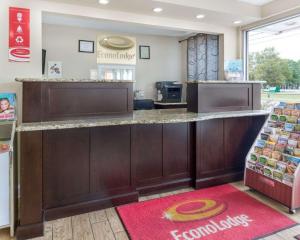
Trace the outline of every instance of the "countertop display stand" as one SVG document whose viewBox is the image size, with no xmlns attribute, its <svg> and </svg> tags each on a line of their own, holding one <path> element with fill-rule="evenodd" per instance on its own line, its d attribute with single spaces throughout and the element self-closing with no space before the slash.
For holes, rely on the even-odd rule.
<svg viewBox="0 0 300 240">
<path fill-rule="evenodd" d="M 290 213 L 295 213 L 296 209 L 300 207 L 300 103 L 290 103 L 280 102 L 273 110 L 260 132 L 246 158 L 245 179 L 245 185 L 264 194 L 273 199 L 281 203 L 289 208 Z"/>
</svg>

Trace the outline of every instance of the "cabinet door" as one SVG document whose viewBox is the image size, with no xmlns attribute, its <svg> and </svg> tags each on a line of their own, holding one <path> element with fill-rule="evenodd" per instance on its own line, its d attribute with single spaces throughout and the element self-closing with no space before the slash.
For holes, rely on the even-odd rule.
<svg viewBox="0 0 300 240">
<path fill-rule="evenodd" d="M 136 176 L 137 186 L 140 187 L 145 186 L 151 184 L 158 183 L 162 179 L 163 175 L 162 148 L 162 124 L 152 124 L 150 125 L 136 125 L 132 127 L 132 156 L 133 160 L 136 164 Z"/>
<path fill-rule="evenodd" d="M 43 148 L 44 160 L 43 164 L 44 182 L 44 200 L 45 208 L 49 208 L 66 204 L 74 203 L 83 199 L 89 192 L 89 176 L 90 172 L 89 165 L 90 167 L 89 156 L 89 129 L 72 129 L 70 130 L 61 130 L 45 131 L 43 137 Z"/>
<path fill-rule="evenodd" d="M 189 134 L 188 129 L 189 123 L 176 123 L 174 124 L 164 124 L 163 127 L 163 173 L 164 177 L 168 178 L 172 178 L 189 177 L 189 156 L 188 158 L 189 153 L 188 149 L 189 143 Z"/>
<path fill-rule="evenodd" d="M 101 127 L 93 129 L 92 128 L 91 135 L 91 191 L 98 194 L 105 195 L 117 194 L 125 192 L 131 187 L 131 170 L 130 147 L 130 126 L 110 126 L 108 127 Z"/>
<path fill-rule="evenodd" d="M 251 139 L 251 129 L 250 128 L 251 118 L 247 117 L 241 118 L 232 118 L 224 119 L 224 131 L 225 153 L 225 169 L 229 171 L 233 170 L 234 171 L 243 171 L 245 163 L 245 159 L 248 152 L 252 144 Z"/>
<path fill-rule="evenodd" d="M 223 119 L 213 119 L 215 120 L 202 121 L 196 123 L 196 157 L 197 179 L 202 178 L 209 177 L 213 177 L 220 174 L 224 171 L 224 165 L 225 161 L 224 156 L 223 127 Z"/>
</svg>

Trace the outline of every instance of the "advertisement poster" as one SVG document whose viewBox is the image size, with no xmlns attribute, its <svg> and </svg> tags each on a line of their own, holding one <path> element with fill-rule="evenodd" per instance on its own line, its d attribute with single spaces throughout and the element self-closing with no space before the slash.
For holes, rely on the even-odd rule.
<svg viewBox="0 0 300 240">
<path fill-rule="evenodd" d="M 125 36 L 105 35 L 100 35 L 97 39 L 97 64 L 115 64 L 136 65 L 136 39 L 132 37 Z"/>
<path fill-rule="evenodd" d="M 16 94 L 12 93 L 0 93 L 0 121 L 15 120 L 16 118 Z"/>
<path fill-rule="evenodd" d="M 9 10 L 9 61 L 14 62 L 29 62 L 30 60 L 30 9 L 18 8 L 10 7 Z"/>
<path fill-rule="evenodd" d="M 225 61 L 224 66 L 225 76 L 226 80 L 243 80 L 243 61 L 240 59 L 234 59 L 236 60 L 231 60 Z"/>
</svg>

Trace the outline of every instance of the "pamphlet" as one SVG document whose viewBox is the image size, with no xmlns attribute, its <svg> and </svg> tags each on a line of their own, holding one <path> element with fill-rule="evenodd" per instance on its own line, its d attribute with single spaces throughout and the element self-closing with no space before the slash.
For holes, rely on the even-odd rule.
<svg viewBox="0 0 300 240">
<path fill-rule="evenodd" d="M 16 118 L 16 94 L 14 93 L 0 93 L 0 121 L 15 120 Z"/>
<path fill-rule="evenodd" d="M 280 102 L 273 110 L 273 112 L 267 122 L 255 143 L 252 152 L 250 152 L 247 162 L 247 168 L 273 179 L 281 182 L 292 187 L 295 177 L 295 173 L 298 167 L 300 167 L 300 103 L 290 103 Z"/>
</svg>

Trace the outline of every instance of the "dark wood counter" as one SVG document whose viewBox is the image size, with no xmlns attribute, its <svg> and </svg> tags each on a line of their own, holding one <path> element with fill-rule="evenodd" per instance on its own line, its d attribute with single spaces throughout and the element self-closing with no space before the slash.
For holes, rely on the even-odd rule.
<svg viewBox="0 0 300 240">
<path fill-rule="evenodd" d="M 261 85 L 265 82 L 259 81 L 191 81 L 187 83 L 187 96 L 188 110 L 192 112 L 202 113 L 213 112 L 235 111 L 248 110 L 256 110 L 261 109 Z"/>
<path fill-rule="evenodd" d="M 215 114 L 198 114 L 186 112 L 176 112 L 172 115 L 172 110 L 151 110 L 148 114 L 144 111 L 127 118 L 120 115 L 120 119 L 108 118 L 79 122 L 74 119 L 75 123 L 55 121 L 51 123 L 25 123 L 20 129 L 21 150 L 20 155 L 20 209 L 19 224 L 17 228 L 17 238 L 22 239 L 37 237 L 43 235 L 43 221 L 51 220 L 137 201 L 140 194 L 147 194 L 175 188 L 190 186 L 200 188 L 229 182 L 242 179 L 245 157 L 260 128 L 263 124 L 267 116 L 267 112 L 246 112 Z M 37 103 L 42 105 L 48 102 L 49 94 L 37 99 Z M 23 114 L 29 116 L 29 108 L 23 107 Z M 31 91 L 28 84 L 23 90 Z M 80 88 L 89 87 L 74 84 Z M 25 98 L 31 97 L 27 91 Z M 68 86 L 67 92 L 73 86 Z M 59 119 L 63 116 L 55 116 Z M 37 116 L 47 116 L 43 114 Z"/>
</svg>

